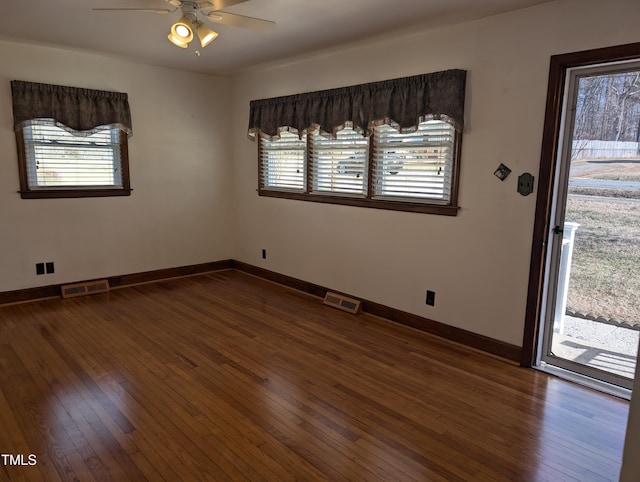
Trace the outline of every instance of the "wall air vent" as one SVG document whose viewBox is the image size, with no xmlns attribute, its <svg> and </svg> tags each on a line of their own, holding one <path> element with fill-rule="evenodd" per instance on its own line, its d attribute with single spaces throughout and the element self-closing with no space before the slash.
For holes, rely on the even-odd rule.
<svg viewBox="0 0 640 482">
<path fill-rule="evenodd" d="M 93 294 L 109 292 L 110 288 L 108 280 L 97 280 L 93 281 L 64 285 L 61 288 L 62 298 L 68 298 Z"/>
<path fill-rule="evenodd" d="M 324 304 L 346 311 L 353 314 L 357 314 L 359 312 L 361 305 L 361 301 L 347 297 L 343 295 L 331 292 L 327 292 L 324 300 Z"/>
</svg>

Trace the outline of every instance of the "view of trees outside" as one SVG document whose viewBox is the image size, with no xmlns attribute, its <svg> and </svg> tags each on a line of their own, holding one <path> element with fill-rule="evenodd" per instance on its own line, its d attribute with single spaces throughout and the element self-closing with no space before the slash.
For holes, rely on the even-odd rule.
<svg viewBox="0 0 640 482">
<path fill-rule="evenodd" d="M 572 159 L 581 159 L 615 157 L 637 157 L 640 138 L 640 72 L 627 72 L 619 74 L 594 76 L 581 78 L 576 107 Z M 636 145 L 626 145 L 631 142 Z"/>
</svg>

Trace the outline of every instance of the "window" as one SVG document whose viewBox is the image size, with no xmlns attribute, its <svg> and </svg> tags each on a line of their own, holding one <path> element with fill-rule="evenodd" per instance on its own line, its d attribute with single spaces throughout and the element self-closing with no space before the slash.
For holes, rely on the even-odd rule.
<svg viewBox="0 0 640 482">
<path fill-rule="evenodd" d="M 455 130 L 450 124 L 436 119 L 419 123 L 418 129 L 413 132 L 402 133 L 397 129 L 386 124 L 374 128 L 374 153 L 373 157 L 374 197 L 382 199 L 393 199 L 402 198 L 416 202 L 436 202 L 449 203 L 451 199 Z"/>
<path fill-rule="evenodd" d="M 121 196 L 130 194 L 127 137 L 131 132 L 128 105 L 126 94 L 16 81 L 12 81 L 14 116 L 18 155 L 21 193 L 22 198 Z"/>
<path fill-rule="evenodd" d="M 366 137 L 348 124 L 333 136 L 316 128 L 301 137 L 288 131 L 281 133 L 280 138 L 271 140 L 261 133 L 259 154 L 262 175 L 258 193 L 267 196 L 390 209 L 455 215 L 455 207 L 459 135 L 450 123 L 440 120 L 427 120 L 419 123 L 417 128 L 404 133 L 396 126 L 384 124 L 373 127 L 373 136 Z"/>
<path fill-rule="evenodd" d="M 249 138 L 259 138 L 259 195 L 328 203 L 448 215 L 457 215 L 457 201 L 466 80 L 466 72 L 461 69 L 439 72 L 321 91 L 250 101 Z"/>
<path fill-rule="evenodd" d="M 260 139 L 260 170 L 261 188 L 265 189 L 286 190 L 303 192 L 305 188 L 305 177 L 306 139 L 299 139 L 298 135 L 285 130 L 280 132 L 278 139 L 270 140 L 262 135 Z"/>
<path fill-rule="evenodd" d="M 366 192 L 367 182 L 366 182 L 368 150 L 368 139 L 350 127 L 345 127 L 337 132 L 336 137 L 329 135 L 322 134 L 319 129 L 315 129 L 311 132 L 310 149 L 310 168 L 312 183 L 311 192 L 321 194 L 341 193 L 347 195 L 363 196 Z"/>
<path fill-rule="evenodd" d="M 22 163 L 26 168 L 27 189 L 32 192 L 42 189 L 76 189 L 87 188 L 120 189 L 124 188 L 122 162 L 122 139 L 126 139 L 119 129 L 105 129 L 90 132 L 86 135 L 76 132 L 70 132 L 54 125 L 53 121 L 24 126 L 21 132 L 24 148 L 20 151 L 24 158 Z"/>
</svg>

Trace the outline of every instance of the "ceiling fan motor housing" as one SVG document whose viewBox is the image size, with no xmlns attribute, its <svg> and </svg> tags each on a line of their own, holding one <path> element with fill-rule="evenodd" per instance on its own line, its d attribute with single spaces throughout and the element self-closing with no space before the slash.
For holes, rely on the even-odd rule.
<svg viewBox="0 0 640 482">
<path fill-rule="evenodd" d="M 198 5 L 197 1 L 183 0 L 181 6 L 181 10 L 184 16 L 195 22 L 197 18 Z"/>
</svg>

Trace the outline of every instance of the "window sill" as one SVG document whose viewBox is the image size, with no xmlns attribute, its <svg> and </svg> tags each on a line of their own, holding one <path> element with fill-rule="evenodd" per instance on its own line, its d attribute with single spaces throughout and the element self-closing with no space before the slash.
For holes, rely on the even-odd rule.
<svg viewBox="0 0 640 482">
<path fill-rule="evenodd" d="M 36 199 L 59 198 L 73 198 L 96 197 L 127 196 L 131 195 L 132 189 L 110 189 L 106 188 L 104 189 L 47 189 L 23 191 L 19 191 L 22 199 Z"/>
<path fill-rule="evenodd" d="M 394 201 L 375 199 L 369 199 L 341 196 L 310 194 L 260 189 L 258 191 L 259 196 L 298 200 L 303 201 L 316 202 L 379 209 L 430 214 L 450 216 L 457 216 L 459 208 L 457 206 L 409 202 L 405 201 Z"/>
</svg>

